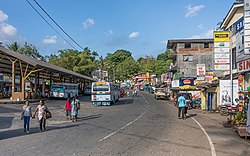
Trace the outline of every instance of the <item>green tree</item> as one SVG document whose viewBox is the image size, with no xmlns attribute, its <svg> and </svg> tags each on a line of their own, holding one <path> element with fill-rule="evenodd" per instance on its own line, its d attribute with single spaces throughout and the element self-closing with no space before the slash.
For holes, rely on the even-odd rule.
<svg viewBox="0 0 250 156">
<path fill-rule="evenodd" d="M 16 42 L 14 42 L 12 43 L 7 45 L 7 48 L 10 50 L 18 52 L 19 51 L 21 46 Z"/>
<path fill-rule="evenodd" d="M 116 69 L 116 79 L 119 80 L 127 80 L 131 78 L 135 73 L 139 73 L 138 72 L 139 67 L 137 62 L 131 57 L 128 57 L 128 58 L 118 65 Z"/>
</svg>

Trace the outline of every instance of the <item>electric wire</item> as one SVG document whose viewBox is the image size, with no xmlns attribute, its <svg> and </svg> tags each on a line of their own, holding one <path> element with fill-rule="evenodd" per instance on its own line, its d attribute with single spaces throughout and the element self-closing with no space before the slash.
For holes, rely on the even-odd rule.
<svg viewBox="0 0 250 156">
<path fill-rule="evenodd" d="M 52 26 L 38 11 L 28 0 L 25 1 L 35 10 L 35 12 L 50 26 L 64 41 L 66 42 L 74 49 L 76 50 L 76 48 L 68 41 Z"/>
<path fill-rule="evenodd" d="M 78 46 L 83 50 L 85 49 L 73 39 L 60 25 L 51 17 L 39 3 L 35 0 L 34 1 L 43 12 L 49 17 L 58 28 L 62 31 L 63 31 L 63 33 L 67 36 Z"/>
</svg>

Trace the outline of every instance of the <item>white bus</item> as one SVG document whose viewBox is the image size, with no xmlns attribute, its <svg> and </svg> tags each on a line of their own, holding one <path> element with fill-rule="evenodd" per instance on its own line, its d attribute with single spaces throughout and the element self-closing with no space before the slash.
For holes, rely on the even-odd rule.
<svg viewBox="0 0 250 156">
<path fill-rule="evenodd" d="M 113 84 L 115 83 L 107 82 L 94 82 L 92 83 L 91 96 L 91 100 L 93 105 L 98 106 L 104 105 L 105 106 L 110 106 L 110 105 L 115 103 L 119 100 L 120 96 L 120 94 L 119 85 Z"/>
<path fill-rule="evenodd" d="M 66 83 L 53 83 L 51 87 L 50 93 L 50 97 L 55 98 L 71 98 L 75 96 L 78 96 L 78 86 L 79 86 L 78 84 Z"/>
</svg>

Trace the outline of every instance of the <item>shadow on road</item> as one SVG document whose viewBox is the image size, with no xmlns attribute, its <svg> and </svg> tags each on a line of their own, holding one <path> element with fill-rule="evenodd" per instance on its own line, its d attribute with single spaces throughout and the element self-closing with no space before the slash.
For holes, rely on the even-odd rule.
<svg viewBox="0 0 250 156">
<path fill-rule="evenodd" d="M 101 114 L 97 114 L 95 115 L 91 115 L 83 117 L 78 118 L 77 120 L 80 121 L 86 120 L 95 119 L 102 117 L 102 115 Z"/>
<path fill-rule="evenodd" d="M 135 99 L 123 99 L 118 102 L 112 105 L 115 106 L 120 105 L 124 105 L 133 104 L 134 100 Z"/>
<path fill-rule="evenodd" d="M 13 121 L 14 117 L 0 117 L 0 129 L 3 129 L 10 128 L 12 124 L 12 119 Z"/>
<path fill-rule="evenodd" d="M 186 120 L 187 119 L 198 115 L 196 114 L 188 114 L 190 115 L 186 116 Z"/>
<path fill-rule="evenodd" d="M 8 130 L 1 132 L 0 133 L 0 140 L 1 140 L 17 137 L 26 135 L 30 135 L 30 134 L 25 134 L 27 133 L 23 132 L 23 129 L 16 129 L 12 130 Z M 56 130 L 70 128 L 75 127 L 80 125 L 81 124 L 77 124 L 75 125 L 70 125 L 57 127 L 53 126 L 48 126 L 46 127 L 47 131 L 51 131 Z M 41 132 L 40 132 L 38 127 L 33 127 L 35 128 L 30 128 L 30 130 L 31 134 L 32 134 L 41 133 Z M 42 133 L 46 133 L 47 132 L 43 132 Z"/>
<path fill-rule="evenodd" d="M 0 106 L 0 113 L 13 113 L 20 112 L 21 114 L 21 107 L 20 105 L 20 109 L 8 108 L 9 107 Z"/>
</svg>

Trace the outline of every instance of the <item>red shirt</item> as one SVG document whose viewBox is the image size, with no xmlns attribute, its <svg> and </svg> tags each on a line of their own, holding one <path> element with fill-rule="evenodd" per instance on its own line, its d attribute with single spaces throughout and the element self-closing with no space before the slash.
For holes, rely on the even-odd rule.
<svg viewBox="0 0 250 156">
<path fill-rule="evenodd" d="M 66 101 L 65 108 L 67 110 L 71 110 L 72 106 L 71 108 L 71 105 L 69 101 Z"/>
</svg>

